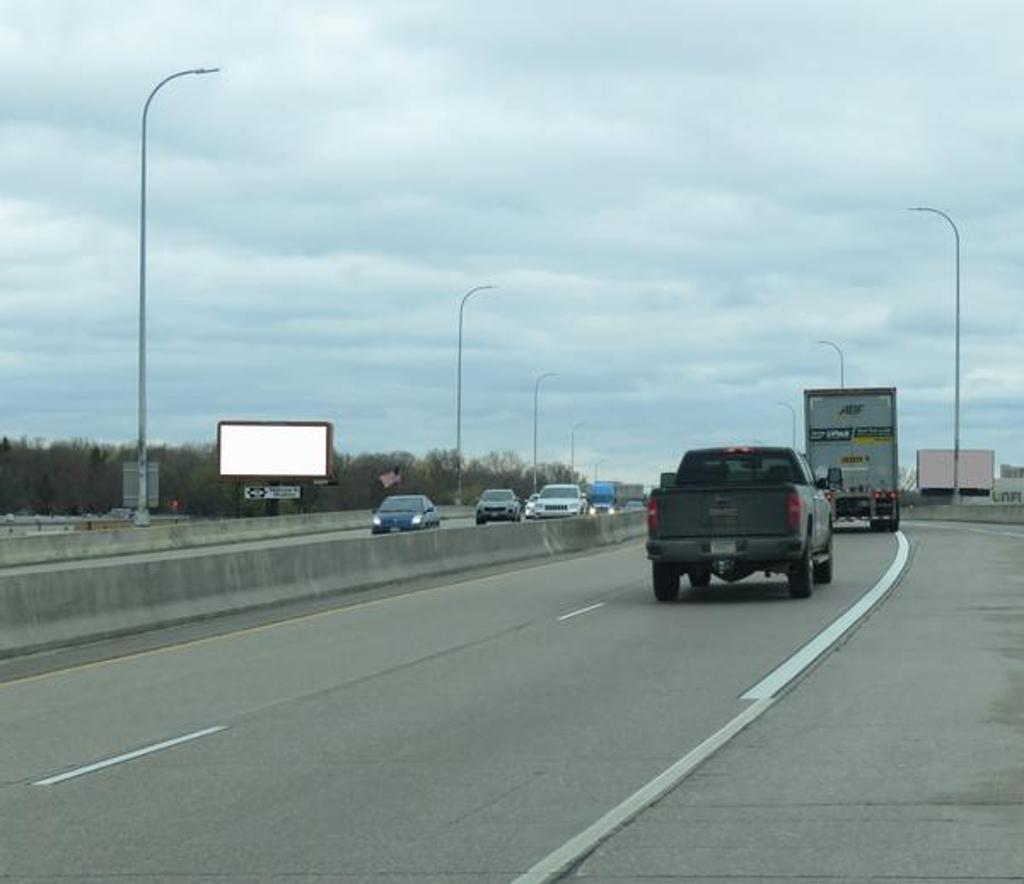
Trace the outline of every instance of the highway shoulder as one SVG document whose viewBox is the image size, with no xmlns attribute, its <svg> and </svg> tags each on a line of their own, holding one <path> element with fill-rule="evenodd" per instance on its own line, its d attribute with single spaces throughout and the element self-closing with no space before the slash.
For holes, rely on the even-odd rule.
<svg viewBox="0 0 1024 884">
<path fill-rule="evenodd" d="M 906 881 L 1016 879 L 1024 865 L 1024 741 L 1024 655 L 1024 604 L 1018 576 L 1024 568 L 1024 546 L 1017 540 L 965 533 L 920 532 L 914 566 L 879 614 L 873 615 L 847 644 L 669 795 L 604 844 L 577 870 L 578 878 L 588 881 L 622 880 L 622 876 L 692 880 L 821 879 Z"/>
</svg>

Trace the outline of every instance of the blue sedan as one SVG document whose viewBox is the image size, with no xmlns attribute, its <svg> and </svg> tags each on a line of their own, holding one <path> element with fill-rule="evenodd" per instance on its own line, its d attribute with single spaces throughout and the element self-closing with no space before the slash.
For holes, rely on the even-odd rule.
<svg viewBox="0 0 1024 884">
<path fill-rule="evenodd" d="M 394 533 L 427 529 L 440 527 L 440 518 L 436 507 L 430 499 L 424 495 L 395 495 L 386 498 L 374 513 L 371 530 L 372 534 Z"/>
</svg>

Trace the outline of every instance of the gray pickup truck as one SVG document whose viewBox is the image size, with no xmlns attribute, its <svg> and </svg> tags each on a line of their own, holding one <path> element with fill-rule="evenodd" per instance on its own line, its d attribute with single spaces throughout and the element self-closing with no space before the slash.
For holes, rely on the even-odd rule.
<svg viewBox="0 0 1024 884">
<path fill-rule="evenodd" d="M 652 563 L 653 591 L 659 602 L 678 599 L 680 577 L 685 573 L 693 587 L 707 587 L 712 574 L 731 582 L 760 571 L 787 575 L 790 595 L 801 599 L 810 596 L 815 583 L 831 583 L 833 572 L 833 541 L 831 508 L 821 484 L 817 484 L 803 455 L 790 448 L 739 447 L 692 450 L 685 454 L 676 473 L 663 475 L 661 488 L 654 490 L 649 498 L 647 555 Z"/>
</svg>

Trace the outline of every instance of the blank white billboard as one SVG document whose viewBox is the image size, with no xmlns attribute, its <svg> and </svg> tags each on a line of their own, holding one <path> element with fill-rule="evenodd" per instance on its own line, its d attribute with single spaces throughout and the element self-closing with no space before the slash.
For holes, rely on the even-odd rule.
<svg viewBox="0 0 1024 884">
<path fill-rule="evenodd" d="M 329 422 L 265 422 L 221 421 L 218 425 L 218 459 L 220 477 L 226 479 L 328 479 L 332 474 L 333 428 Z"/>
<path fill-rule="evenodd" d="M 919 450 L 917 454 L 917 485 L 920 490 L 953 490 L 953 450 Z M 959 453 L 959 484 L 961 489 L 980 490 L 991 490 L 993 486 L 995 462 L 995 455 L 993 450 L 967 450 L 961 449 Z"/>
</svg>

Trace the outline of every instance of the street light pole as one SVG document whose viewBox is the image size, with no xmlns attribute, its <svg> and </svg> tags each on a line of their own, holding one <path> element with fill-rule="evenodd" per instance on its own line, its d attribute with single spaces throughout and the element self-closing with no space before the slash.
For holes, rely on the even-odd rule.
<svg viewBox="0 0 1024 884">
<path fill-rule="evenodd" d="M 466 302 L 474 294 L 480 291 L 495 289 L 493 285 L 484 285 L 473 288 L 465 293 L 461 300 L 459 311 L 458 336 L 457 398 L 457 486 L 455 504 L 461 507 L 462 503 L 462 442 L 461 419 L 462 384 L 462 353 L 463 331 L 463 314 Z"/>
<path fill-rule="evenodd" d="M 571 476 L 575 476 L 574 466 L 575 458 L 575 436 L 577 429 L 586 424 L 586 421 L 580 421 L 573 426 L 571 432 L 571 457 L 570 466 Z"/>
<path fill-rule="evenodd" d="M 139 284 L 139 346 L 138 369 L 138 448 L 137 452 L 138 494 L 137 508 L 133 520 L 136 527 L 145 527 L 149 526 L 148 495 L 146 365 L 146 211 L 147 181 L 147 123 L 150 104 L 159 90 L 173 79 L 189 75 L 201 75 L 218 72 L 219 68 L 181 70 L 166 77 L 153 88 L 145 103 L 142 116 L 141 139 L 140 233 Z"/>
<path fill-rule="evenodd" d="M 838 344 L 828 340 L 818 340 L 818 344 L 830 346 L 838 353 L 840 362 L 840 385 L 841 389 L 845 388 L 845 380 L 844 357 L 843 351 Z"/>
<path fill-rule="evenodd" d="M 788 409 L 791 413 L 792 417 L 792 446 L 795 450 L 797 446 L 796 438 L 797 420 L 796 409 L 788 403 L 779 401 L 777 405 Z"/>
<path fill-rule="evenodd" d="M 920 206 L 908 208 L 909 211 L 926 212 L 940 216 L 946 220 L 952 229 L 955 240 L 955 382 L 954 427 L 953 486 L 953 502 L 957 505 L 960 501 L 959 463 L 960 457 L 960 365 L 961 361 L 960 324 L 961 300 L 960 296 L 961 258 L 960 259 L 961 243 L 959 231 L 953 220 L 946 212 L 933 207 Z"/>
<path fill-rule="evenodd" d="M 557 376 L 557 372 L 546 372 L 537 377 L 535 384 L 534 399 L 533 422 L 533 491 L 537 492 L 537 464 L 538 442 L 538 402 L 539 388 L 542 381 L 547 378 Z"/>
<path fill-rule="evenodd" d="M 595 463 L 593 477 L 594 475 L 593 482 L 596 484 L 598 480 L 598 470 L 599 466 L 607 462 L 607 458 L 603 458 L 596 461 Z"/>
</svg>

